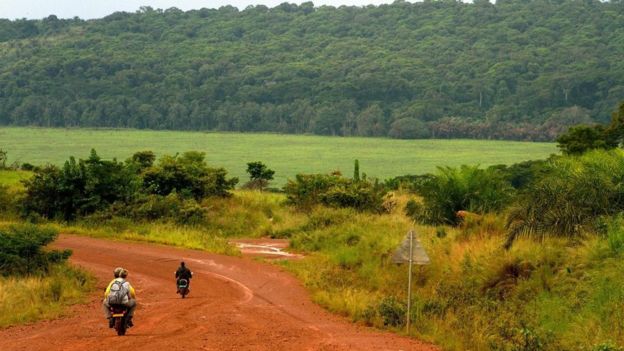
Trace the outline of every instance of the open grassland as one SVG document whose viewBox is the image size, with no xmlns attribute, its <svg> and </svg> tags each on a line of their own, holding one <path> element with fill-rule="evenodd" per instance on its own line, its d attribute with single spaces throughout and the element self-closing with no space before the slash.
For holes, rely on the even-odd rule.
<svg viewBox="0 0 624 351">
<path fill-rule="evenodd" d="M 540 143 L 473 140 L 400 140 L 373 138 L 355 138 L 265 134 L 219 133 L 130 130 L 53 129 L 33 128 L 0 128 L 0 149 L 8 151 L 9 162 L 26 162 L 38 165 L 49 163 L 60 165 L 71 156 L 86 158 L 91 148 L 96 149 L 99 155 L 105 158 L 125 159 L 138 150 L 151 150 L 160 155 L 194 150 L 206 152 L 208 163 L 212 166 L 224 167 L 231 175 L 239 177 L 243 181 L 249 177 L 245 172 L 247 162 L 261 161 L 275 171 L 275 185 L 281 185 L 298 173 L 327 173 L 338 169 L 348 176 L 352 172 L 354 160 L 359 158 L 362 171 L 369 175 L 382 179 L 408 174 L 420 174 L 433 171 L 436 166 L 456 166 L 464 164 L 478 164 L 485 166 L 496 164 L 510 164 L 531 159 L 542 159 L 557 151 L 554 143 Z"/>
<path fill-rule="evenodd" d="M 38 276 L 22 277 L 0 278 L 0 328 L 8 326 L 33 322 L 38 320 L 54 318 L 64 314 L 66 306 L 82 302 L 87 294 L 93 290 L 95 281 L 92 277 L 82 270 L 66 265 L 62 265 L 53 268 L 49 275 L 42 277 Z"/>
</svg>

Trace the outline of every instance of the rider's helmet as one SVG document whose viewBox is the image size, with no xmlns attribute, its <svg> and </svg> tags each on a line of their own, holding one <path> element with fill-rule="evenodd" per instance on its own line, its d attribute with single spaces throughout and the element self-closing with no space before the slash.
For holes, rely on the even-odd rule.
<svg viewBox="0 0 624 351">
<path fill-rule="evenodd" d="M 180 262 L 181 267 L 185 267 L 185 262 L 183 261 Z"/>
<path fill-rule="evenodd" d="M 128 273 L 128 271 L 126 269 L 122 269 L 122 272 L 120 273 L 120 277 L 125 279 L 127 277 Z"/>
<path fill-rule="evenodd" d="M 116 267 L 118 268 L 115 268 L 114 272 L 114 276 L 115 278 L 119 278 L 121 276 L 122 272 L 126 271 L 121 267 Z"/>
</svg>

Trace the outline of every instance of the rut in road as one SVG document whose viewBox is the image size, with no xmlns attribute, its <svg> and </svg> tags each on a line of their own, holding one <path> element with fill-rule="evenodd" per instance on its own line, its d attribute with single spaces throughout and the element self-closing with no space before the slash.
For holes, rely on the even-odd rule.
<svg viewBox="0 0 624 351">
<path fill-rule="evenodd" d="M 253 350 L 408 350 L 421 351 L 438 350 L 434 346 L 393 334 L 355 325 L 341 318 L 330 314 L 311 302 L 310 298 L 297 280 L 277 267 L 248 259 L 216 255 L 203 252 L 148 244 L 110 241 L 76 236 L 61 235 L 55 246 L 74 250 L 71 261 L 92 272 L 98 278 L 98 293 L 91 296 L 88 304 L 72 307 L 70 317 L 0 330 L 0 350 Z M 135 327 L 129 330 L 127 336 L 119 337 L 108 327 L 100 306 L 103 290 L 112 277 L 112 271 L 117 265 L 129 269 L 129 280 L 136 289 L 139 305 L 134 319 Z M 191 292 L 184 301 L 176 295 L 174 273 L 180 260 L 185 260 L 194 274 L 191 284 Z"/>
</svg>

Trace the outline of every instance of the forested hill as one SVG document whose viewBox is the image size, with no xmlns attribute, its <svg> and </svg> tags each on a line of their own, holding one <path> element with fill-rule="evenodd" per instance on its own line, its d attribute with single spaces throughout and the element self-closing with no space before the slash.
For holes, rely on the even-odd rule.
<svg viewBox="0 0 624 351">
<path fill-rule="evenodd" d="M 242 10 L 231 7 L 183 12 L 174 8 L 163 11 L 145 7 L 136 13 L 116 13 L 99 20 L 59 19 L 54 16 L 41 20 L 0 20 L 0 125 L 23 125 L 250 131 L 399 137 L 463 137 L 548 140 L 571 123 L 608 121 L 610 113 L 624 94 L 624 1 L 601 2 L 594 0 L 499 0 L 495 5 L 483 0 L 469 4 L 445 0 L 419 3 L 396 2 L 391 5 L 360 7 L 316 7 L 310 2 L 298 6 L 285 3 L 274 8 L 255 6 Z"/>
</svg>

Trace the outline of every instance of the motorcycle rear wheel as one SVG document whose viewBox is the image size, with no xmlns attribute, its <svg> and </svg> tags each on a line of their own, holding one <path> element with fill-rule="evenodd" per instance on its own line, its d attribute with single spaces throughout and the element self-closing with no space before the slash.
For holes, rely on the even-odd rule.
<svg viewBox="0 0 624 351">
<path fill-rule="evenodd" d="M 126 329 L 126 327 L 125 318 L 121 317 L 123 318 L 116 317 L 118 318 L 115 318 L 115 330 L 117 331 L 117 335 L 120 336 L 121 336 L 125 335 Z"/>
</svg>

